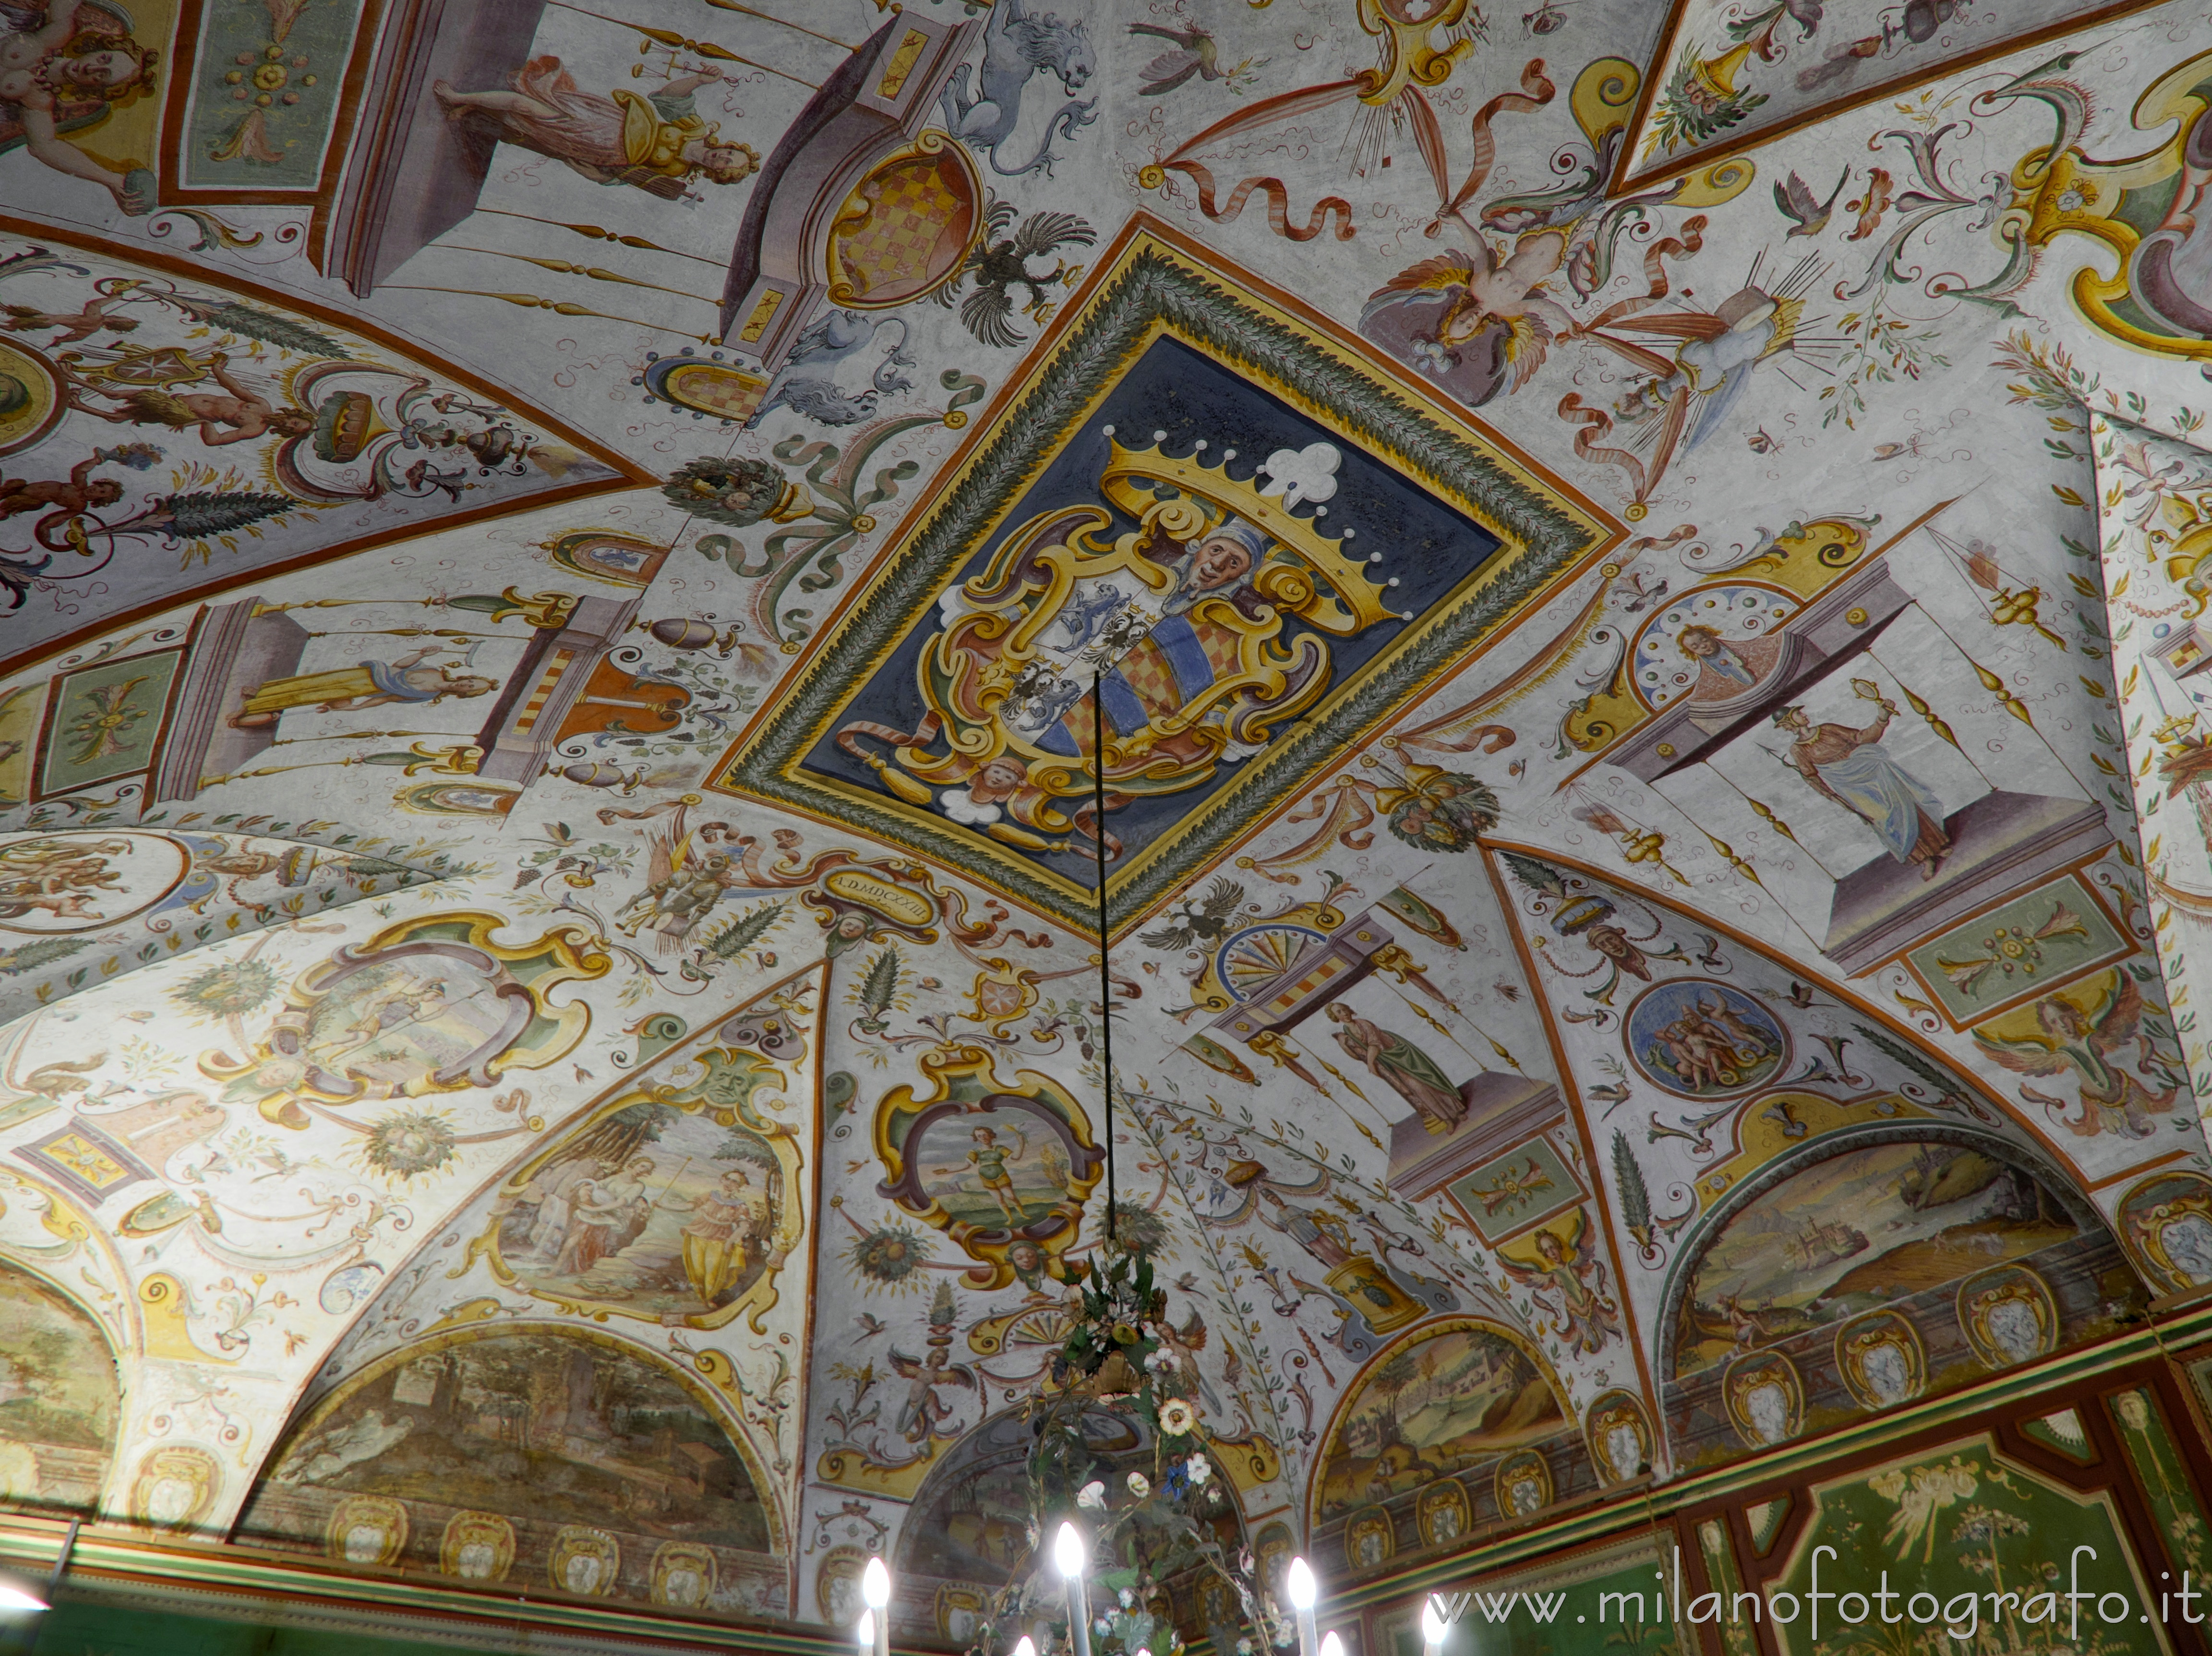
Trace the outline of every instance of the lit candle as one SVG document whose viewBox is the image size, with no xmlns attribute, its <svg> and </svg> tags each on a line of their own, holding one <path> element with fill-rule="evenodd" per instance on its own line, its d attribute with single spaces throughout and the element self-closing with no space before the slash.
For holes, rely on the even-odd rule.
<svg viewBox="0 0 2212 1656">
<path fill-rule="evenodd" d="M 1333 1629 L 1322 1638 L 1320 1647 L 1320 1656 L 1345 1656 L 1344 1646 L 1338 1634 Z"/>
<path fill-rule="evenodd" d="M 1420 1623 L 1424 1642 L 1424 1656 L 1439 1656 L 1447 1630 L 1447 1625 L 1440 1611 L 1436 1597 L 1432 1594 L 1424 1603 Z"/>
<path fill-rule="evenodd" d="M 1317 1656 L 1316 1605 L 1318 1588 L 1314 1574 L 1302 1556 L 1291 1559 L 1286 1573 L 1285 1586 L 1295 1616 L 1299 1656 Z"/>
<path fill-rule="evenodd" d="M 1086 1561 L 1082 1537 L 1071 1522 L 1063 1522 L 1054 1539 L 1054 1562 L 1066 1586 L 1073 1656 L 1091 1656 L 1090 1621 L 1083 1578 Z"/>
</svg>

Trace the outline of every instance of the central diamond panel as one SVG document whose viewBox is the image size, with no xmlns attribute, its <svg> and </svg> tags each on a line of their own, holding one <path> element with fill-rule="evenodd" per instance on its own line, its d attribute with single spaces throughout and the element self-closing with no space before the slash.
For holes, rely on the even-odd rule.
<svg viewBox="0 0 2212 1656">
<path fill-rule="evenodd" d="M 1096 923 L 1097 839 L 1105 839 L 1111 923 L 1125 926 L 1218 855 L 1598 545 L 1607 526 L 1522 462 L 1437 417 L 1323 327 L 1230 284 L 1162 235 L 1132 233 L 1092 295 L 953 467 L 916 532 L 825 630 L 794 692 L 757 721 L 723 766 L 715 785 L 872 830 L 1085 929 Z M 1103 737 L 1104 824 L 1095 819 L 1096 733 Z"/>
</svg>

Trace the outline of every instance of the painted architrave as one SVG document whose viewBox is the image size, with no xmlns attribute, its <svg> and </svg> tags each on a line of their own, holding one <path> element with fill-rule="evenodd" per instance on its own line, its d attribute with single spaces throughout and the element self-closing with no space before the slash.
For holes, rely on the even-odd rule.
<svg viewBox="0 0 2212 1656">
<path fill-rule="evenodd" d="M 1492 434 L 1456 423 L 1322 319 L 1251 290 L 1148 216 L 1139 214 L 1113 249 L 1084 303 L 1064 315 L 1025 378 L 1002 395 L 905 539 L 825 629 L 789 692 L 744 733 L 708 785 L 874 834 L 945 862 L 1041 913 L 1087 929 L 1097 925 L 1097 900 L 1091 889 L 902 799 L 808 771 L 807 756 L 832 734 L 856 686 L 868 682 L 1015 509 L 1031 484 L 1153 342 L 1172 338 L 1255 386 L 1498 538 L 1500 548 L 1346 683 L 1335 685 L 1283 735 L 1163 833 L 1107 883 L 1110 928 L 1125 929 L 1265 820 L 1444 671 L 1498 636 L 1514 616 L 1534 606 L 1625 532 Z"/>
</svg>

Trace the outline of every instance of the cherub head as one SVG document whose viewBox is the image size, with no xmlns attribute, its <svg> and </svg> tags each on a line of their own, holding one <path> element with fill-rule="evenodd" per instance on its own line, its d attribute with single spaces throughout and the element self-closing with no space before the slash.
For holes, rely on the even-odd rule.
<svg viewBox="0 0 2212 1656">
<path fill-rule="evenodd" d="M 1717 654 L 1723 648 L 1723 641 L 1717 630 L 1702 624 L 1693 624 L 1681 628 L 1676 637 L 1677 646 L 1683 654 L 1694 661 L 1702 661 Z"/>
<path fill-rule="evenodd" d="M 440 697 L 448 695 L 467 698 L 480 697 L 499 688 L 499 681 L 487 677 L 467 674 L 453 675 L 449 673 Z"/>
<path fill-rule="evenodd" d="M 1027 768 L 1018 759 L 1009 755 L 1000 755 L 991 759 L 978 769 L 969 782 L 968 789 L 970 799 L 979 804 L 994 803 L 1010 798 L 1027 784 L 1029 780 Z"/>
<path fill-rule="evenodd" d="M 870 923 L 868 918 L 859 911 L 848 910 L 838 917 L 832 928 L 832 935 L 836 939 L 844 941 L 855 941 L 864 940 L 870 933 Z"/>
<path fill-rule="evenodd" d="M 1539 1230 L 1535 1236 L 1535 1245 L 1547 1261 L 1553 1264 L 1561 1263 L 1565 1258 L 1564 1245 L 1555 1233 L 1547 1230 Z"/>
<path fill-rule="evenodd" d="M 2059 995 L 2050 995 L 2039 1002 L 2037 1008 L 2038 1021 L 2045 1031 L 2064 1041 L 2075 1041 L 2092 1032 L 2092 1026 L 2079 1008 Z"/>
<path fill-rule="evenodd" d="M 112 505 L 120 500 L 124 493 L 123 484 L 112 479 L 100 478 L 90 481 L 85 487 L 85 496 L 88 502 L 94 505 Z"/>
</svg>

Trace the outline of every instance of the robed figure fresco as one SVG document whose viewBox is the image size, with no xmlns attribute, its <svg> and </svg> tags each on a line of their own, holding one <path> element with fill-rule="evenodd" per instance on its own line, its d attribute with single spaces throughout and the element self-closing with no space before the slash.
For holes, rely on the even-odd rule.
<svg viewBox="0 0 2212 1656">
<path fill-rule="evenodd" d="M 1334 1038 L 1346 1054 L 1397 1093 L 1419 1116 L 1431 1132 L 1448 1132 L 1463 1122 L 1468 1107 L 1455 1084 L 1423 1049 L 1400 1034 L 1382 1028 L 1340 1002 L 1328 1005 L 1325 1016 L 1339 1026 Z"/>
<path fill-rule="evenodd" d="M 427 664 L 431 657 L 447 652 L 440 646 L 426 646 L 391 663 L 364 660 L 350 667 L 270 679 L 247 691 L 241 709 L 228 722 L 239 728 L 272 728 L 284 709 L 303 708 L 322 712 L 349 711 L 393 704 L 435 705 L 451 697 L 477 698 L 500 688 L 498 679 Z"/>
<path fill-rule="evenodd" d="M 724 1172 L 716 1188 L 701 1195 L 691 1205 L 682 1229 L 682 1261 L 684 1274 L 704 1306 L 715 1306 L 743 1275 L 772 1221 L 766 1192 L 752 1187 L 749 1172 L 738 1166 Z"/>
<path fill-rule="evenodd" d="M 1785 759 L 1816 791 L 1856 815 L 1875 831 L 1898 863 L 1919 864 L 1922 880 L 1933 880 L 1952 843 L 1943 824 L 1944 810 L 1935 794 L 1896 761 L 1880 745 L 1897 709 L 1893 703 L 1881 698 L 1878 716 L 1864 728 L 1814 722 L 1802 706 L 1786 706 L 1774 714 L 1774 722 L 1794 737 Z"/>
<path fill-rule="evenodd" d="M 510 76 L 510 89 L 460 91 L 441 80 L 433 88 L 448 119 L 478 137 L 501 140 L 562 161 L 580 175 L 601 184 L 631 186 L 669 201 L 681 200 L 694 177 L 724 185 L 739 182 L 756 169 L 758 161 L 751 148 L 720 138 L 718 127 L 698 116 L 693 94 L 699 87 L 723 78 L 712 69 L 670 82 L 651 95 L 618 88 L 609 98 L 581 91 L 556 56 L 534 58 Z"/>
</svg>

